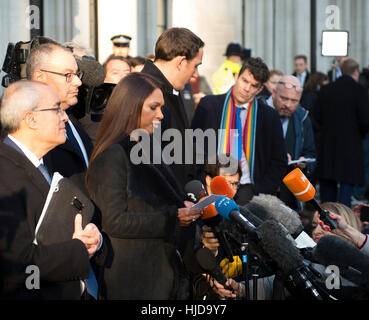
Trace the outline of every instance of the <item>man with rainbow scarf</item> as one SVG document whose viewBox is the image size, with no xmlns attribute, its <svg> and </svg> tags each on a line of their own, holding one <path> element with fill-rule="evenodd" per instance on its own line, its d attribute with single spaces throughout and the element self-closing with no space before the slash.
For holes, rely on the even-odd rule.
<svg viewBox="0 0 369 320">
<path fill-rule="evenodd" d="M 269 194 L 277 194 L 279 186 L 287 170 L 287 153 L 280 120 L 278 112 L 255 97 L 262 89 L 269 76 L 269 70 L 265 63 L 259 58 L 249 58 L 243 65 L 234 85 L 225 95 L 210 95 L 201 99 L 196 111 L 191 125 L 192 129 L 200 129 L 204 130 L 211 129 L 217 130 L 217 155 L 224 154 L 231 155 L 238 160 L 242 172 L 239 188 L 234 200 L 241 205 L 246 203 L 255 195 L 260 193 Z"/>
</svg>

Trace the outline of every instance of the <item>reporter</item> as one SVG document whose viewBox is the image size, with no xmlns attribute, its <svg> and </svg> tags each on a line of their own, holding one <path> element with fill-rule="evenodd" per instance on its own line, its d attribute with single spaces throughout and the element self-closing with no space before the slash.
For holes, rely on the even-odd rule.
<svg viewBox="0 0 369 320">
<path fill-rule="evenodd" d="M 184 196 L 170 168 L 163 163 L 155 164 L 149 161 L 152 149 L 145 143 L 148 136 L 151 145 L 154 131 L 163 117 L 161 110 L 164 102 L 161 86 L 152 76 L 141 73 L 131 73 L 121 80 L 114 89 L 107 105 L 98 133 L 96 142 L 87 174 L 87 185 L 91 198 L 101 210 L 102 220 L 102 229 L 109 237 L 109 249 L 106 256 L 101 284 L 101 298 L 110 299 L 164 299 L 188 299 L 189 287 L 186 273 L 177 250 L 177 244 L 180 226 L 188 226 L 200 216 L 201 210 L 190 209 L 191 203 L 183 203 Z M 142 162 L 136 160 L 139 150 L 141 150 Z"/>
<path fill-rule="evenodd" d="M 318 242 L 321 237 L 327 235 L 335 235 L 351 243 L 361 250 L 365 254 L 369 255 L 369 245 L 366 234 L 361 233 L 361 227 L 359 222 L 356 216 L 352 210 L 346 206 L 340 203 L 336 202 L 327 202 L 321 204 L 322 209 L 330 211 L 330 217 L 338 222 L 338 228 L 331 230 L 329 226 L 327 226 L 320 220 L 318 212 L 315 212 L 314 217 L 312 224 L 313 228 L 312 237 L 315 242 Z"/>
</svg>

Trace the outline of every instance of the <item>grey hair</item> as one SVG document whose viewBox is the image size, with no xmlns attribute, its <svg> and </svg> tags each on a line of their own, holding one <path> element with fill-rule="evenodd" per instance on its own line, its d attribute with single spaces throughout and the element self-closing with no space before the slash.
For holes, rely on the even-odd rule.
<svg viewBox="0 0 369 320">
<path fill-rule="evenodd" d="M 31 81 L 25 80 L 21 80 L 16 82 L 12 84 L 6 89 L 2 98 L 0 112 L 0 118 L 1 124 L 5 133 L 12 133 L 18 130 L 21 122 L 25 113 L 32 110 L 37 107 L 41 97 L 40 92 L 40 87 L 45 85 L 38 82 Z"/>
<path fill-rule="evenodd" d="M 59 49 L 64 50 L 68 52 L 72 52 L 69 49 L 61 45 L 56 44 L 52 43 L 46 43 L 33 48 L 27 58 L 26 65 L 26 75 L 28 80 L 32 80 L 35 70 L 38 70 L 43 67 L 44 64 L 50 60 L 50 56 L 54 51 Z"/>
</svg>

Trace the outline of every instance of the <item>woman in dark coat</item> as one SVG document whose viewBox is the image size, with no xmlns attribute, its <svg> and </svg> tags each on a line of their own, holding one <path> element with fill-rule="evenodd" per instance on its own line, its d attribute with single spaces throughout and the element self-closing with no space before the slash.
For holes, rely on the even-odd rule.
<svg viewBox="0 0 369 320">
<path fill-rule="evenodd" d="M 180 226 L 187 226 L 198 218 L 201 213 L 199 209 L 189 209 L 192 203 L 184 202 L 184 197 L 172 172 L 164 163 L 155 164 L 151 161 L 153 130 L 157 128 L 163 116 L 161 111 L 164 101 L 160 85 L 151 76 L 139 73 L 131 73 L 118 83 L 109 100 L 98 132 L 97 139 L 87 174 L 87 185 L 91 198 L 101 210 L 102 229 L 109 237 L 105 244 L 108 248 L 103 268 L 99 277 L 99 293 L 101 299 L 131 299 L 135 300 L 158 299 L 187 299 L 189 291 L 188 279 L 176 246 L 178 239 Z"/>
</svg>

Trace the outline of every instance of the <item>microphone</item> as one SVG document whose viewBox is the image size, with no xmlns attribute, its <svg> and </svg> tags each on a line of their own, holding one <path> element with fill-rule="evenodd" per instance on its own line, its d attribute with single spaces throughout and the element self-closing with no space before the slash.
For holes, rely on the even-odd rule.
<svg viewBox="0 0 369 320">
<path fill-rule="evenodd" d="M 208 226 L 210 227 L 218 240 L 220 245 L 222 248 L 226 257 L 231 262 L 233 262 L 233 253 L 230 245 L 224 234 L 223 230 L 218 226 L 221 222 L 221 217 L 216 210 L 214 204 L 210 204 L 205 208 L 203 213 L 201 217 L 202 221 Z"/>
<path fill-rule="evenodd" d="M 221 284 L 227 289 L 228 287 L 224 286 L 227 280 L 218 264 L 216 259 L 212 252 L 207 248 L 201 248 L 196 251 L 196 258 L 198 263 L 202 269 L 202 271 L 208 273 L 216 280 Z"/>
<path fill-rule="evenodd" d="M 186 200 L 196 203 L 200 201 L 201 199 L 202 198 L 208 196 L 208 194 L 204 186 L 201 181 L 197 180 L 192 180 L 185 185 L 184 189 L 186 196 Z"/>
<path fill-rule="evenodd" d="M 369 257 L 348 242 L 336 236 L 327 235 L 320 238 L 315 248 L 313 249 L 312 254 L 314 261 L 325 266 L 332 265 L 338 266 L 340 271 L 344 278 L 353 282 L 360 286 L 369 286 Z"/>
<path fill-rule="evenodd" d="M 303 259 L 298 250 L 286 236 L 286 232 L 281 227 L 278 222 L 272 220 L 268 220 L 258 227 L 263 239 L 260 242 L 262 248 L 277 266 L 279 271 L 280 271 L 286 280 L 290 275 L 293 279 L 292 283 L 287 281 L 286 284 L 289 285 L 291 290 L 295 287 L 301 290 L 309 296 L 319 300 L 323 300 L 320 295 L 309 279 L 310 273 L 303 262 Z"/>
<path fill-rule="evenodd" d="M 104 83 L 106 73 L 104 68 L 98 61 L 89 59 L 89 58 L 84 57 L 80 58 L 75 56 L 75 57 L 79 70 L 83 72 L 83 75 L 81 80 L 84 85 L 91 87 L 97 87 Z"/>
<path fill-rule="evenodd" d="M 201 218 L 204 223 L 211 228 L 224 252 L 225 256 L 227 257 L 230 262 L 233 262 L 233 254 L 229 243 L 227 240 L 223 231 L 219 226 L 221 222 L 221 218 L 215 209 L 214 205 L 210 204 L 205 208 Z M 199 202 L 204 197 L 209 196 L 203 184 L 198 180 L 192 180 L 186 184 L 184 188 L 186 195 L 186 199 L 195 203 Z"/>
<path fill-rule="evenodd" d="M 303 202 L 307 202 L 311 204 L 320 214 L 320 218 L 323 222 L 331 227 L 331 229 L 335 229 L 339 226 L 337 222 L 329 216 L 329 212 L 322 209 L 314 198 L 315 194 L 315 189 L 308 179 L 306 177 L 298 167 L 284 177 L 283 180 L 284 183 L 287 187 L 295 196 L 299 200 Z"/>
<path fill-rule="evenodd" d="M 257 204 L 261 206 L 266 210 L 279 222 L 285 227 L 292 236 L 295 241 L 297 248 L 315 247 L 316 243 L 312 240 L 310 236 L 304 232 L 302 224 L 299 215 L 292 209 L 285 205 L 285 203 L 275 196 L 265 194 L 261 194 L 253 197 L 250 203 Z"/>
<path fill-rule="evenodd" d="M 261 240 L 261 235 L 254 225 L 241 214 L 238 207 L 234 201 L 223 196 L 218 198 L 215 202 L 215 207 L 218 213 L 222 216 L 228 220 L 232 220 L 236 222 L 240 226 L 244 229 L 253 240 Z"/>
<path fill-rule="evenodd" d="M 224 196 L 231 199 L 233 198 L 236 192 L 232 189 L 228 182 L 224 177 L 225 176 L 217 176 L 212 179 L 212 180 L 210 184 L 211 191 L 213 194 L 220 195 Z"/>
</svg>

